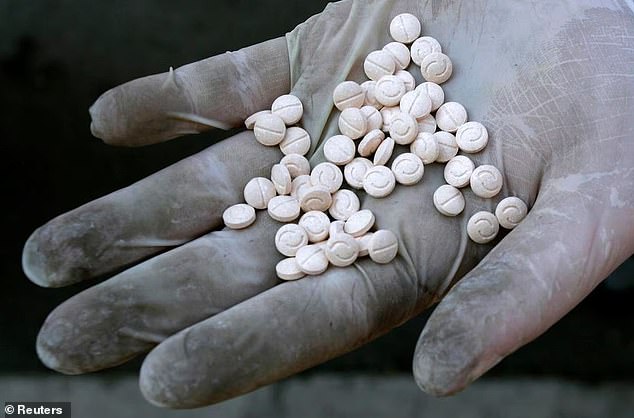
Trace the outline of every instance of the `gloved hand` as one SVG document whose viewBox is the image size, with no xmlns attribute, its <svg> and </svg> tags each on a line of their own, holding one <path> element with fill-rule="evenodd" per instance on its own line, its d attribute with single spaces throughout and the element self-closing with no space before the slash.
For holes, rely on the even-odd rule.
<svg viewBox="0 0 634 418">
<path fill-rule="evenodd" d="M 240 231 L 221 229 L 223 209 L 242 200 L 242 188 L 253 176 L 268 176 L 270 167 L 282 157 L 278 149 L 262 147 L 248 130 L 214 145 L 139 182 L 58 217 L 35 231 L 24 247 L 23 265 L 28 278 L 43 286 L 63 286 L 127 267 L 124 271 L 70 298 L 49 315 L 37 340 L 38 355 L 47 366 L 64 373 L 77 374 L 112 367 L 151 349 L 140 371 L 140 389 L 151 403 L 173 407 L 198 407 L 237 396 L 350 351 L 391 330 L 440 300 L 419 339 L 413 362 L 414 375 L 421 389 L 434 395 L 456 393 L 510 353 L 540 335 L 576 305 L 634 250 L 634 18 L 623 2 L 567 1 L 424 2 L 413 0 L 348 0 L 333 4 L 284 37 L 128 83 L 106 93 L 91 107 L 93 133 L 111 144 L 129 146 L 150 144 L 217 126 L 238 126 L 250 113 L 268 108 L 275 97 L 292 91 L 305 106 L 303 125 L 313 137 L 311 164 L 323 161 L 322 142 L 336 132 L 336 110 L 332 105 L 332 90 L 342 80 L 365 81 L 362 64 L 366 54 L 388 43 L 390 18 L 405 11 L 419 16 L 425 34 L 437 38 L 454 63 L 454 75 L 444 86 L 446 98 L 464 104 L 471 120 L 482 121 L 491 133 L 488 148 L 473 157 L 477 164 L 492 163 L 505 175 L 502 194 L 488 201 L 465 189 L 466 211 L 455 219 L 442 216 L 433 208 L 432 193 L 444 182 L 441 164 L 428 165 L 422 182 L 412 187 L 399 186 L 386 200 L 360 194 L 362 206 L 375 212 L 378 225 L 399 235 L 400 252 L 391 264 L 379 265 L 366 258 L 347 268 L 331 267 L 321 276 L 280 283 L 273 268 L 281 258 L 272 241 L 279 224 L 262 211 L 252 227 Z M 525 221 L 494 245 L 476 245 L 466 237 L 466 222 L 476 210 L 492 210 L 504 196 L 520 196 L 532 209 Z"/>
</svg>

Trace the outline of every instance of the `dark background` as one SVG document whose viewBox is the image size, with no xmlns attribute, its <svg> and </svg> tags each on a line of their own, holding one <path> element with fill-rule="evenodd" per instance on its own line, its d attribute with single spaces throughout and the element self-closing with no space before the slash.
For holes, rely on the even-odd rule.
<svg viewBox="0 0 634 418">
<path fill-rule="evenodd" d="M 21 247 L 31 232 L 49 219 L 97 197 L 125 186 L 208 146 L 228 134 L 220 131 L 181 139 L 142 149 L 112 148 L 91 137 L 87 108 L 105 90 L 129 80 L 282 35 L 324 7 L 327 1 L 238 0 L 224 1 L 120 0 L 83 2 L 78 0 L 49 1 L 0 0 L 0 143 L 2 147 L 2 214 L 4 238 L 0 245 L 0 264 L 3 289 L 0 293 L 0 373 L 46 371 L 37 358 L 34 345 L 39 326 L 54 307 L 89 284 L 62 289 L 42 289 L 28 281 L 20 269 Z M 634 298 L 634 262 L 631 258 L 578 307 L 539 339 L 500 363 L 488 376 L 554 376 L 589 382 L 612 380 L 634 381 L 634 313 L 630 307 Z M 410 372 L 414 346 L 426 319 L 421 316 L 366 347 L 308 372 L 365 370 L 371 372 Z M 114 373 L 137 371 L 139 360 L 115 369 Z"/>
</svg>

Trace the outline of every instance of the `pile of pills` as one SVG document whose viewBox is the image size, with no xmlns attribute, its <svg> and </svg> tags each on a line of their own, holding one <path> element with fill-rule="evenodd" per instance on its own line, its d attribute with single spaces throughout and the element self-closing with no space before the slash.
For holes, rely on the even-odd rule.
<svg viewBox="0 0 634 418">
<path fill-rule="evenodd" d="M 245 121 L 246 128 L 253 129 L 256 140 L 266 146 L 279 146 L 285 157 L 271 168 L 271 178 L 257 177 L 248 182 L 244 190 L 245 204 L 230 206 L 222 216 L 229 228 L 245 228 L 255 220 L 255 209 L 266 209 L 273 219 L 286 223 L 276 233 L 275 244 L 279 252 L 288 257 L 276 266 L 278 277 L 289 280 L 323 273 L 330 264 L 343 267 L 352 264 L 358 257 L 368 255 L 377 263 L 389 263 L 398 253 L 398 240 L 390 230 L 373 231 L 375 216 L 368 210 L 361 210 L 358 196 L 350 190 L 341 188 L 344 181 L 353 189 L 363 190 L 372 197 L 383 198 L 391 194 L 397 184 L 413 185 L 422 180 L 425 164 L 445 163 L 444 178 L 447 184 L 441 186 L 433 193 L 433 202 L 438 211 L 445 216 L 457 216 L 465 209 L 465 199 L 460 189 L 469 186 L 475 195 L 486 199 L 495 197 L 502 190 L 503 179 L 499 170 L 491 165 L 476 166 L 466 154 L 478 153 L 486 147 L 489 139 L 487 130 L 480 122 L 468 121 L 466 109 L 459 103 L 446 100 L 441 84 L 450 78 L 454 66 L 435 38 L 421 35 L 421 23 L 415 16 L 407 13 L 396 16 L 389 25 L 393 41 L 366 56 L 363 67 L 369 80 L 359 84 L 354 81 L 343 81 L 333 91 L 333 104 L 340 112 L 338 120 L 339 134 L 328 138 L 322 146 L 326 161 L 312 168 L 305 156 L 310 151 L 311 141 L 309 133 L 296 125 L 304 115 L 301 101 L 293 95 L 284 95 L 274 101 L 270 110 L 258 112 Z M 488 243 L 496 237 L 500 226 L 511 230 L 527 215 L 528 207 L 518 197 L 508 197 L 499 202 L 494 213 L 483 211 L 473 214 L 467 224 L 467 234 L 475 243 Z M 406 70 L 412 61 L 420 69 L 424 82 L 417 86 L 414 76 Z M 401 153 L 388 165 L 396 146 L 409 146 L 409 152 Z"/>
</svg>

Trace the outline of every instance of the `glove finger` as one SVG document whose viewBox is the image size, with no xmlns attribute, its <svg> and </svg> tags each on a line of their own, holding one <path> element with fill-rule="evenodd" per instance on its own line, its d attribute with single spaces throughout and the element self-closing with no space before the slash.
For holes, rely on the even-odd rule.
<svg viewBox="0 0 634 418">
<path fill-rule="evenodd" d="M 160 171 L 130 186 L 79 207 L 52 220 L 35 231 L 25 244 L 22 261 L 24 271 L 31 281 L 44 287 L 59 287 L 109 273 L 169 248 L 183 244 L 221 225 L 223 211 L 229 206 L 243 200 L 243 187 L 250 179 L 257 176 L 269 177 L 271 164 L 280 159 L 282 154 L 277 147 L 264 147 L 255 141 L 252 132 L 243 132 Z"/>
<path fill-rule="evenodd" d="M 109 144 L 127 146 L 140 146 L 164 141 L 187 134 L 199 133 L 214 127 L 226 129 L 240 125 L 245 118 L 256 111 L 268 108 L 276 97 L 288 92 L 290 87 L 289 62 L 285 38 L 281 37 L 233 52 L 229 52 L 158 74 L 136 79 L 105 92 L 90 108 L 92 134 Z"/>
<path fill-rule="evenodd" d="M 418 341 L 413 363 L 414 374 L 418 384 L 424 391 L 438 396 L 452 394 L 461 390 L 515 350 L 531 341 L 547 330 L 591 292 L 604 278 L 634 251 L 634 224 L 626 221 L 632 217 L 632 206 L 605 206 L 605 195 L 599 199 L 570 190 L 569 177 L 564 177 L 561 182 L 554 181 L 542 191 L 534 207 L 524 221 L 510 233 L 464 278 L 450 290 L 429 319 Z M 605 180 L 604 176 L 594 173 L 586 176 L 578 175 L 585 187 L 595 179 Z M 617 171 L 607 183 L 623 184 Z M 596 184 L 604 193 L 606 187 Z"/>
</svg>

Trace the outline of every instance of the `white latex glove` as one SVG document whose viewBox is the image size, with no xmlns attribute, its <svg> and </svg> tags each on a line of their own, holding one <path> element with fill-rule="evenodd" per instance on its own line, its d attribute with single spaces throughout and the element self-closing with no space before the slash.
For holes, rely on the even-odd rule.
<svg viewBox="0 0 634 418">
<path fill-rule="evenodd" d="M 432 193 L 443 181 L 441 164 L 428 165 L 422 182 L 412 187 L 399 186 L 389 198 L 379 200 L 360 194 L 363 207 L 373 210 L 379 226 L 396 232 L 400 240 L 400 255 L 390 264 L 378 265 L 366 258 L 347 268 L 329 268 L 323 275 L 280 284 L 273 267 L 281 259 L 272 242 L 279 224 L 260 211 L 255 225 L 240 231 L 221 229 L 221 214 L 227 206 L 241 201 L 243 187 L 253 176 L 268 176 L 270 167 L 282 157 L 278 149 L 258 145 L 251 132 L 240 133 L 135 184 L 62 215 L 35 231 L 25 246 L 23 264 L 29 278 L 42 286 L 62 286 L 128 267 L 125 271 L 74 296 L 51 313 L 38 336 L 37 351 L 46 366 L 73 375 L 114 366 L 151 349 L 140 371 L 140 389 L 151 403 L 173 407 L 197 407 L 235 397 L 350 351 L 391 330 L 440 300 L 418 341 L 413 362 L 414 377 L 423 390 L 439 396 L 459 391 L 510 353 L 537 337 L 567 313 L 634 251 L 634 17 L 626 2 L 578 0 L 465 2 L 351 0 L 334 3 L 284 37 L 125 84 L 106 93 L 91 107 L 93 133 L 111 144 L 136 146 L 162 141 L 217 125 L 239 126 L 250 113 L 269 107 L 274 98 L 291 90 L 305 106 L 303 125 L 313 137 L 311 164 L 323 161 L 322 142 L 336 132 L 336 112 L 331 103 L 332 90 L 342 80 L 364 81 L 362 66 L 365 55 L 389 42 L 388 26 L 392 17 L 403 12 L 415 13 L 423 23 L 423 33 L 437 38 L 454 63 L 454 75 L 444 86 L 447 99 L 464 103 L 470 119 L 483 122 L 491 133 L 488 148 L 474 157 L 475 163 L 496 165 L 505 176 L 502 194 L 491 200 L 480 199 L 465 189 L 466 211 L 455 219 L 442 216 L 433 208 Z M 523 223 L 494 245 L 476 245 L 466 237 L 466 223 L 472 213 L 482 209 L 492 211 L 503 196 L 519 196 L 533 208 Z"/>
</svg>

